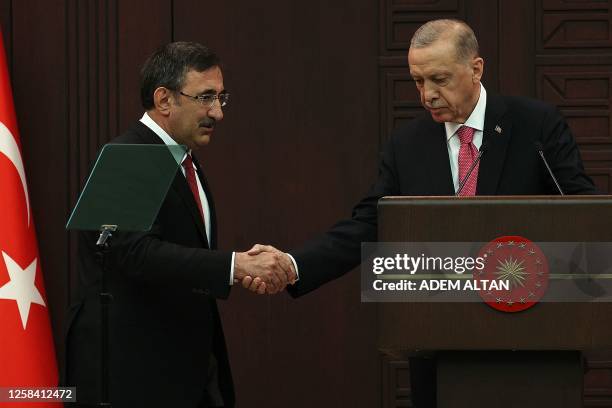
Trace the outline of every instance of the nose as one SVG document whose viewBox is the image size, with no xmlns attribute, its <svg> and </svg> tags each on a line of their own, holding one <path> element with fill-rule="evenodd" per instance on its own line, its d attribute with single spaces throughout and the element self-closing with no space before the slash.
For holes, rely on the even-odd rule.
<svg viewBox="0 0 612 408">
<path fill-rule="evenodd" d="M 431 104 L 431 103 L 439 98 L 439 96 L 437 88 L 434 84 L 429 81 L 425 81 L 425 82 L 422 89 L 423 98 L 427 103 Z"/>
<path fill-rule="evenodd" d="M 223 112 L 221 105 L 218 99 L 217 98 L 209 110 L 208 112 L 208 116 L 218 121 L 222 120 L 224 115 Z"/>
</svg>

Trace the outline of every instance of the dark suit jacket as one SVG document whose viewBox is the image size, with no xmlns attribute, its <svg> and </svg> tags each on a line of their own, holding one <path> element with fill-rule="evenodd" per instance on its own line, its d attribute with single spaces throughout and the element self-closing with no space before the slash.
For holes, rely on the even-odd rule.
<svg viewBox="0 0 612 408">
<path fill-rule="evenodd" d="M 211 209 L 211 244 L 209 248 L 200 214 L 185 177 L 178 171 L 151 230 L 145 233 L 115 233 L 106 259 L 108 287 L 113 298 L 110 308 L 110 343 L 111 401 L 114 407 L 193 407 L 206 406 L 205 388 L 208 380 L 209 358 L 214 355 L 218 366 L 219 386 L 226 407 L 234 407 L 234 392 L 221 324 L 215 299 L 229 296 L 230 252 L 216 251 L 216 225 L 213 199 L 207 184 L 203 183 Z M 78 264 L 78 290 L 69 312 L 66 340 L 66 384 L 77 386 L 77 397 L 80 402 L 96 402 L 99 397 L 100 344 L 99 339 L 99 300 L 101 265 L 95 254 L 96 233 L 82 233 L 79 237 Z M 161 144 L 162 140 L 140 121 L 112 143 Z M 201 180 L 206 181 L 196 163 Z"/>
<path fill-rule="evenodd" d="M 305 294 L 321 285 L 346 273 L 360 263 L 360 243 L 377 241 L 377 201 L 384 196 L 418 196 L 422 195 L 443 196 L 454 195 L 454 191 L 444 124 L 435 122 L 427 114 L 394 131 L 383 152 L 377 181 L 366 196 L 354 207 L 351 219 L 339 222 L 322 236 L 311 241 L 302 247 L 290 252 L 296 260 L 299 270 L 300 280 L 288 291 L 294 296 Z M 565 194 L 593 194 L 597 193 L 592 181 L 585 173 L 576 143 L 565 121 L 555 108 L 542 102 L 525 98 L 488 95 L 483 136 L 483 142 L 487 147 L 480 162 L 476 195 L 523 195 L 558 194 L 549 174 L 536 151 L 535 144 L 538 140 L 544 148 L 544 153 Z M 495 131 L 496 126 L 501 129 L 501 133 Z"/>
</svg>

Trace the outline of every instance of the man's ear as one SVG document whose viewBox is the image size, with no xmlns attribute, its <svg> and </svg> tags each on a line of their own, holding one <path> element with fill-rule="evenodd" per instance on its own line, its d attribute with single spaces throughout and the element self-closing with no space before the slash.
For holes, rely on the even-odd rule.
<svg viewBox="0 0 612 408">
<path fill-rule="evenodd" d="M 473 77 L 472 79 L 475 84 L 480 82 L 481 79 L 483 74 L 484 64 L 484 60 L 480 57 L 475 57 L 472 61 Z"/>
<path fill-rule="evenodd" d="M 171 106 L 174 101 L 174 93 L 168 89 L 164 87 L 158 87 L 154 92 L 153 96 L 155 109 L 161 114 L 165 116 L 169 115 Z"/>
</svg>

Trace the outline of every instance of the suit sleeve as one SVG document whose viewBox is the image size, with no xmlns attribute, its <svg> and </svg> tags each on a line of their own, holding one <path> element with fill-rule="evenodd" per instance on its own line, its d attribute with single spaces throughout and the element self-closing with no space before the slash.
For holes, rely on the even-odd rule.
<svg viewBox="0 0 612 408">
<path fill-rule="evenodd" d="M 567 123 L 558 110 L 551 106 L 544 119 L 541 136 L 544 149 L 545 156 L 549 162 L 551 169 L 557 178 L 563 192 L 570 195 L 581 194 L 597 194 L 599 193 L 590 177 L 586 175 L 578 147 L 569 127 Z M 552 180 L 550 180 L 552 191 L 557 191 Z"/>
<path fill-rule="evenodd" d="M 296 284 L 288 288 L 289 293 L 295 297 L 305 294 L 332 280 L 342 276 L 360 264 L 361 258 L 361 242 L 377 242 L 377 203 L 381 197 L 389 195 L 398 195 L 399 191 L 393 144 L 394 137 L 394 135 L 383 151 L 377 180 L 368 193 L 353 209 L 351 218 L 339 222 L 334 225 L 324 234 L 308 242 L 300 248 L 290 251 L 295 259 L 299 269 L 300 279 Z"/>
<path fill-rule="evenodd" d="M 110 275 L 118 274 L 121 279 L 128 279 L 134 282 L 149 285 L 157 285 L 169 287 L 206 290 L 213 296 L 217 298 L 228 298 L 230 290 L 229 277 L 232 252 L 192 248 L 165 241 L 161 238 L 160 227 L 155 224 L 151 231 L 144 233 L 116 233 L 112 239 L 112 244 L 106 256 L 106 267 Z M 80 243 L 89 255 L 96 254 L 95 244 L 97 233 L 82 233 Z"/>
</svg>

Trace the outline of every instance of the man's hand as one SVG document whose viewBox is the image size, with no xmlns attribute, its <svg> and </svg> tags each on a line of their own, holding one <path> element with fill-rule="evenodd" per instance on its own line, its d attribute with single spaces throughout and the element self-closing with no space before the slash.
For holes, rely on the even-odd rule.
<svg viewBox="0 0 612 408">
<path fill-rule="evenodd" d="M 296 276 L 291 260 L 283 253 L 277 250 L 276 252 L 270 251 L 260 251 L 252 254 L 243 252 L 237 252 L 235 257 L 234 274 L 235 279 L 241 281 L 244 287 L 250 290 L 261 294 L 266 293 L 276 293 L 284 289 L 288 282 L 294 283 Z"/>
<path fill-rule="evenodd" d="M 245 276 L 241 281 L 244 288 L 256 293 L 261 294 L 265 293 L 274 294 L 284 289 L 287 283 L 294 284 L 297 278 L 293 263 L 287 254 L 270 245 L 255 244 L 247 253 L 248 255 L 256 257 L 267 253 L 274 254 L 280 258 L 284 270 L 290 270 L 291 272 L 286 283 L 281 287 L 272 287 L 264 281 L 257 277 Z"/>
</svg>

